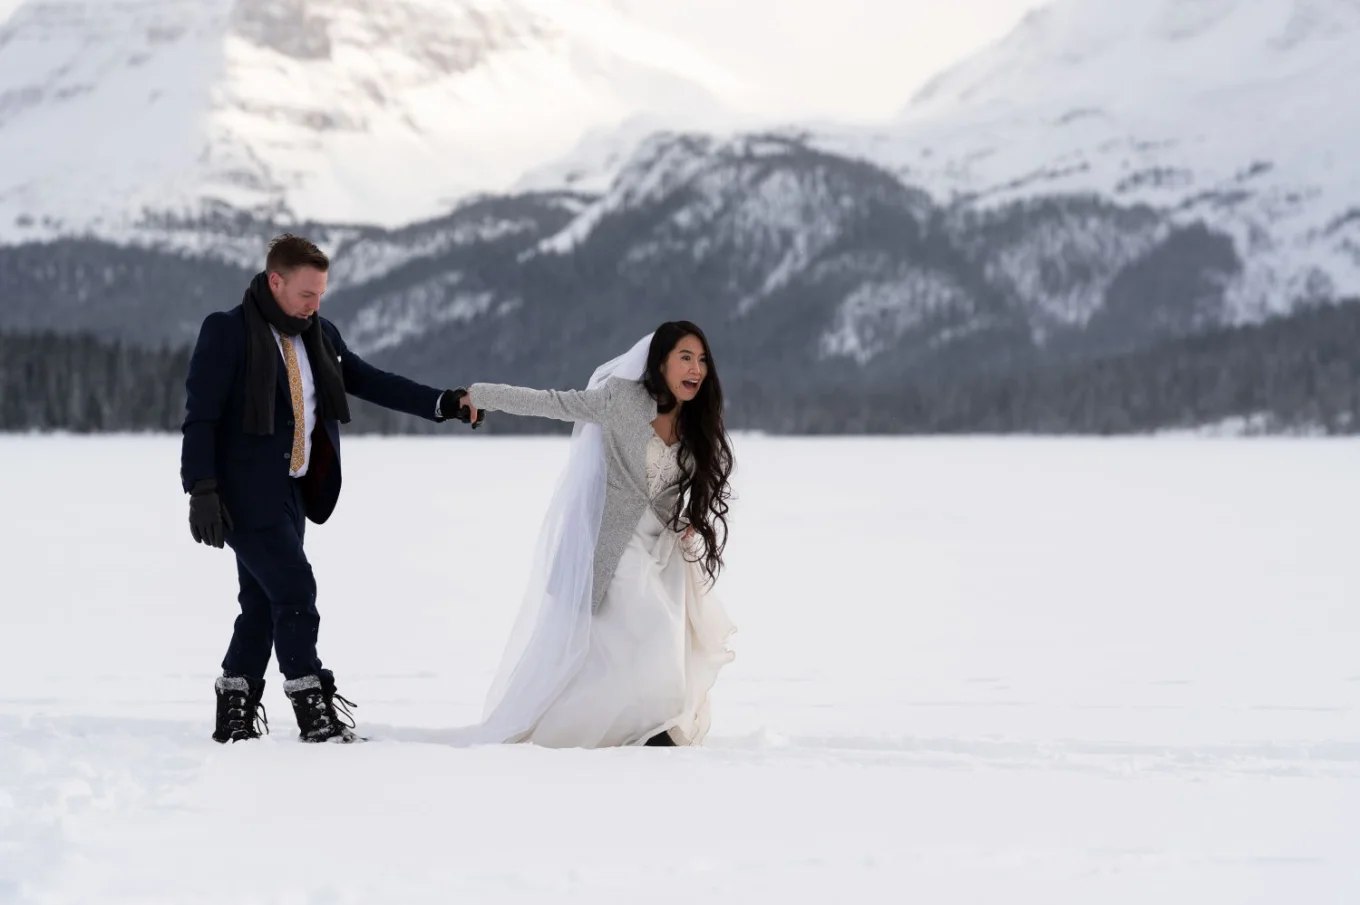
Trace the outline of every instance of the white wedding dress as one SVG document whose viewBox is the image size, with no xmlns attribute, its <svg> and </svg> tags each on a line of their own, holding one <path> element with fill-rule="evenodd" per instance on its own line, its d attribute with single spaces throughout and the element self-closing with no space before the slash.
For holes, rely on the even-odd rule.
<svg viewBox="0 0 1360 905">
<path fill-rule="evenodd" d="M 721 669 L 736 656 L 727 647 L 727 639 L 735 630 L 720 601 L 711 592 L 701 568 L 684 554 L 697 548 L 667 527 L 648 506 L 623 554 L 598 613 L 591 620 L 587 650 L 580 667 L 527 733 L 514 740 L 555 748 L 594 748 L 635 745 L 666 731 L 677 746 L 700 745 L 710 729 L 709 694 Z M 651 496 L 680 480 L 679 444 L 668 446 L 657 436 L 648 447 L 647 474 Z"/>
</svg>

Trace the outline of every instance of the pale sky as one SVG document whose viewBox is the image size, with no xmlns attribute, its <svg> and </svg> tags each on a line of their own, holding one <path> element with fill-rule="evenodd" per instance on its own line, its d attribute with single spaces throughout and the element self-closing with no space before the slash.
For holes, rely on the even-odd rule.
<svg viewBox="0 0 1360 905">
<path fill-rule="evenodd" d="M 770 116 L 796 118 L 881 119 L 895 115 L 922 83 L 938 71 L 1007 33 L 1027 10 L 1043 5 L 1047 0 L 607 0 L 616 7 L 686 43 L 744 80 L 761 98 L 762 107 Z M 0 0 L 0 22 L 19 4 L 20 0 Z"/>
<path fill-rule="evenodd" d="M 896 115 L 926 79 L 1008 33 L 1027 11 L 1046 5 L 1046 0 L 612 0 L 615 6 L 687 43 L 765 92 L 774 116 L 879 119 Z"/>
</svg>

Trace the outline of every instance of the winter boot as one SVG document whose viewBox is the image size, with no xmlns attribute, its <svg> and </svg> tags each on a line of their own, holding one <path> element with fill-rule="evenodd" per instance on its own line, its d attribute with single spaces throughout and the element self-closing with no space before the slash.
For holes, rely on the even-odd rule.
<svg viewBox="0 0 1360 905">
<path fill-rule="evenodd" d="M 220 743 L 261 738 L 261 725 L 268 734 L 267 713 L 261 701 L 266 681 L 260 679 L 252 679 L 242 676 L 225 674 L 217 678 L 215 685 L 216 699 L 216 725 L 212 738 Z"/>
<path fill-rule="evenodd" d="M 356 725 L 348 708 L 358 706 L 337 693 L 333 674 L 328 670 L 321 670 L 318 674 L 285 681 L 284 691 L 292 704 L 302 740 L 306 742 L 322 742 L 335 741 L 345 743 L 364 740 L 351 731 Z M 348 727 L 342 724 L 342 718 L 336 707 L 338 701 Z"/>
</svg>

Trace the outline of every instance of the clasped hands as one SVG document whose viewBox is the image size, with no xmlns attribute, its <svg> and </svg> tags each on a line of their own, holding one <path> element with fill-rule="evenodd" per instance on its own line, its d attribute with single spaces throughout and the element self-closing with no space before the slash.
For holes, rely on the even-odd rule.
<svg viewBox="0 0 1360 905">
<path fill-rule="evenodd" d="M 441 395 L 439 403 L 439 413 L 442 418 L 453 420 L 457 420 L 471 425 L 472 429 L 477 429 L 485 420 L 485 412 L 478 410 L 469 400 L 466 388 L 460 387 L 452 390 L 447 390 Z"/>
</svg>

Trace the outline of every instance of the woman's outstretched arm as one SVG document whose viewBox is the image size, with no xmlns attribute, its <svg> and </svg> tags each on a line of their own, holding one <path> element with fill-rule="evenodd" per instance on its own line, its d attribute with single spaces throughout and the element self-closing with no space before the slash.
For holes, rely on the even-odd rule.
<svg viewBox="0 0 1360 905">
<path fill-rule="evenodd" d="M 499 411 L 514 415 L 550 418 L 563 421 L 602 423 L 611 397 L 610 381 L 605 381 L 603 385 L 591 390 L 542 390 L 502 384 L 474 383 L 468 387 L 467 401 L 478 410 Z"/>
</svg>

